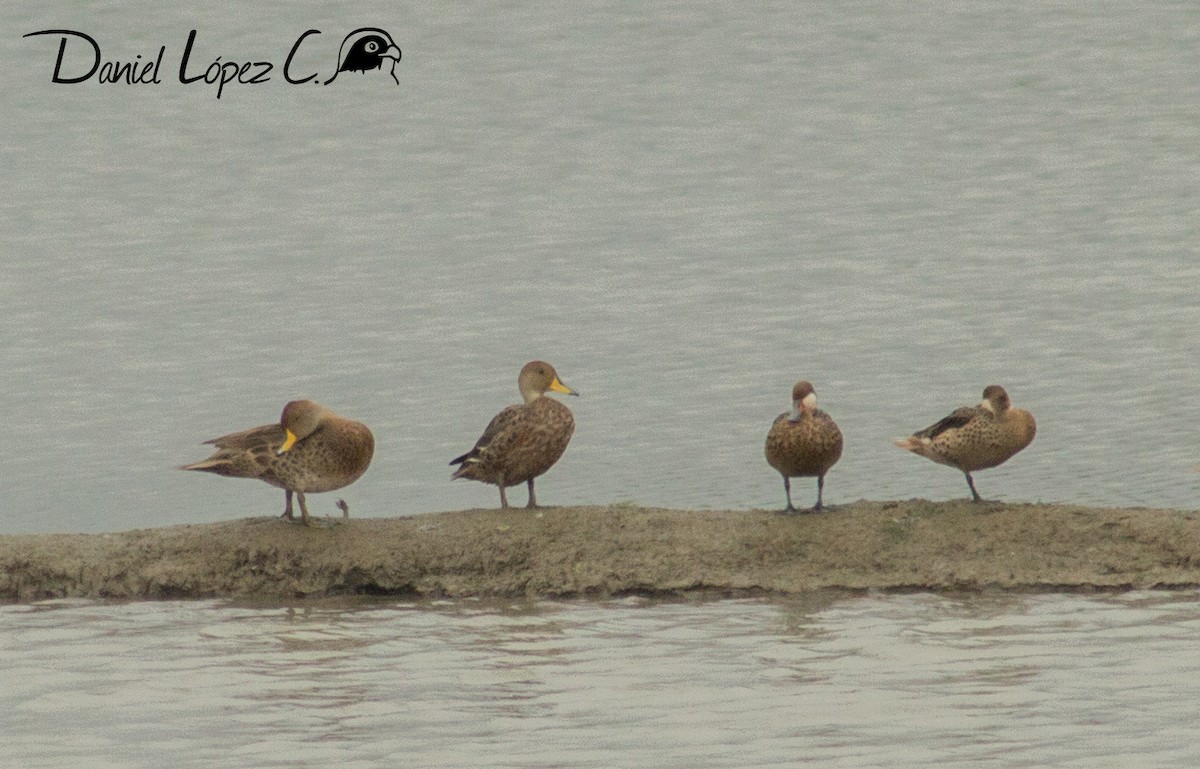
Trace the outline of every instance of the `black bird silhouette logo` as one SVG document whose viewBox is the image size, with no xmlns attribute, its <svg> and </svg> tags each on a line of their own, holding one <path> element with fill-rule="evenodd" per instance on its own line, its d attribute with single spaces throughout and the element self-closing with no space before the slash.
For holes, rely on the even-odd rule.
<svg viewBox="0 0 1200 769">
<path fill-rule="evenodd" d="M 381 69 L 385 60 L 390 60 L 390 74 L 398 86 L 399 82 L 394 70 L 395 66 L 401 58 L 401 51 L 387 32 L 381 29 L 368 27 L 358 29 L 348 34 L 342 42 L 339 52 L 338 70 L 324 84 L 332 83 L 340 72 L 347 71 L 365 72 L 376 69 Z"/>
</svg>

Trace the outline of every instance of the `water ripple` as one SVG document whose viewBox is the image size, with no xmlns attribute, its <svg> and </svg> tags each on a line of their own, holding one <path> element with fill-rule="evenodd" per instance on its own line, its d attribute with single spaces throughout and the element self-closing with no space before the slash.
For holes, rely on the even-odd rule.
<svg viewBox="0 0 1200 769">
<path fill-rule="evenodd" d="M 1192 653 L 1200 615 L 1200 596 L 1193 593 L 1139 593 L 1116 597 L 1042 596 L 950 597 L 927 595 L 676 603 L 634 600 L 594 603 L 490 604 L 482 601 L 430 604 L 351 602 L 284 608 L 248 608 L 219 603 L 103 604 L 61 603 L 0 609 L 0 748 L 24 765 L 201 766 L 224 762 L 270 767 L 329 761 L 349 766 L 419 765 L 545 767 L 790 765 L 801 755 L 815 765 L 1053 766 L 1116 765 L 1120 759 L 1187 765 L 1200 755 L 1189 735 L 1200 709 L 1200 664 Z"/>
</svg>

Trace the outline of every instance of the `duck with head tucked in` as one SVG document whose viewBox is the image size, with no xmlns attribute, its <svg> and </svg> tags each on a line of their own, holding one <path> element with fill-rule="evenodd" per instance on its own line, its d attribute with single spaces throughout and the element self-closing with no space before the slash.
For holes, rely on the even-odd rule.
<svg viewBox="0 0 1200 769">
<path fill-rule="evenodd" d="M 292 495 L 298 496 L 303 525 L 311 525 L 304 494 L 331 491 L 347 486 L 363 475 L 372 460 L 374 445 L 373 433 L 363 424 L 340 416 L 331 410 L 310 400 L 291 401 L 284 407 L 279 423 L 260 426 L 206 441 L 218 449 L 208 459 L 183 466 L 178 469 L 209 472 L 229 477 L 254 478 L 285 490 L 285 518 L 293 520 Z M 349 511 L 344 502 L 339 505 L 345 514 Z"/>
<path fill-rule="evenodd" d="M 518 384 L 524 403 L 506 407 L 495 416 L 470 451 L 452 460 L 449 465 L 460 465 L 452 474 L 452 479 L 465 478 L 499 486 L 501 508 L 509 508 L 505 488 L 525 482 L 528 486 L 528 508 L 537 508 L 534 480 L 552 467 L 563 454 L 573 434 L 575 420 L 570 410 L 557 400 L 546 396 L 548 391 L 578 396 L 577 392 L 561 383 L 553 366 L 543 361 L 534 360 L 526 364 L 519 373 Z"/>
<path fill-rule="evenodd" d="M 974 502 L 983 501 L 976 490 L 971 472 L 999 466 L 1030 444 L 1036 435 L 1036 422 L 1031 412 L 1013 406 L 1005 389 L 998 385 L 988 385 L 983 392 L 983 399 L 978 406 L 961 407 L 936 423 L 908 437 L 895 440 L 896 445 L 938 463 L 958 468 L 965 476 Z"/>
<path fill-rule="evenodd" d="M 818 499 L 811 509 L 815 513 L 823 509 L 823 488 L 825 475 L 841 456 L 843 448 L 843 435 L 834 420 L 825 412 L 816 407 L 816 393 L 810 382 L 802 380 L 794 385 L 792 392 L 792 410 L 781 414 L 775 419 L 766 439 L 765 454 L 768 463 L 783 476 L 787 506 L 784 512 L 796 512 L 790 494 L 790 477 L 817 477 Z"/>
</svg>

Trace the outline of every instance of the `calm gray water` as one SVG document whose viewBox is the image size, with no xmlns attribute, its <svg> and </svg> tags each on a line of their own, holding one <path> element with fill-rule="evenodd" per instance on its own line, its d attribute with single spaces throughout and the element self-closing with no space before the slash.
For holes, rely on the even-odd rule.
<svg viewBox="0 0 1200 769">
<path fill-rule="evenodd" d="M 494 489 L 449 479 L 447 465 L 516 394 L 515 373 L 527 359 L 547 358 L 576 389 L 577 433 L 565 458 L 538 485 L 543 504 L 614 503 L 744 509 L 782 506 L 780 483 L 760 455 L 765 432 L 798 378 L 809 378 L 846 435 L 846 454 L 827 480 L 826 501 L 966 495 L 961 476 L 889 445 L 999 382 L 1040 420 L 1038 440 L 1011 463 L 977 478 L 982 494 L 1001 499 L 1194 508 L 1200 486 L 1196 347 L 1200 278 L 1200 10 L 1191 2 L 731 3 L 398 3 L 47 4 L 19 0 L 0 8 L 0 248 L 0 532 L 108 531 L 278 513 L 282 495 L 267 486 L 173 471 L 206 454 L 200 440 L 274 420 L 287 399 L 310 396 L 373 427 L 378 451 L 368 475 L 343 493 L 359 516 L 389 516 L 496 504 Z M 953 599 L 921 596 L 768 603 L 316 606 L 291 610 L 210 604 L 51 604 L 0 609 L 0 763 L 21 767 L 300 766 L 1060 766 L 1195 766 L 1197 600 L 1192 593 L 1087 599 L 1063 596 Z M 327 87 L 286 85 L 182 86 L 173 73 L 190 29 L 198 29 L 195 62 L 282 60 L 298 34 L 318 28 L 297 64 L 324 68 L 346 31 L 378 24 L 404 49 L 395 84 L 385 74 L 345 75 Z M 167 51 L 160 85 L 50 84 L 58 40 L 20 35 L 63 26 L 95 36 L 107 61 Z M 322 495 L 313 509 L 333 514 L 334 495 Z"/>
<path fill-rule="evenodd" d="M 544 603 L 533 606 L 476 603 L 323 605 L 260 609 L 215 603 L 61 604 L 0 608 L 0 765 L 64 769 L 188 767 L 696 767 L 799 766 L 890 767 L 1195 767 L 1200 757 L 1194 726 L 1200 714 L 1199 597 L 1196 593 L 1142 593 L 1108 598 L 1059 596 L 953 597 L 922 595 L 778 601 Z"/>
</svg>

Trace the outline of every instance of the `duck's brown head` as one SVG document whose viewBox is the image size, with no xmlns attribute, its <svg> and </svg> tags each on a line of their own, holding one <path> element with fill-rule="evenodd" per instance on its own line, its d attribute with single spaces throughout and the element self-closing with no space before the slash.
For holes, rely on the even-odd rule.
<svg viewBox="0 0 1200 769">
<path fill-rule="evenodd" d="M 552 391 L 570 395 L 579 395 L 575 391 L 563 384 L 559 379 L 556 371 L 552 365 L 544 361 L 537 360 L 527 363 L 522 369 L 518 378 L 518 387 L 526 403 L 532 402 L 548 391 Z"/>
<path fill-rule="evenodd" d="M 1003 415 L 1011 406 L 1011 402 L 1007 393 L 1004 388 L 998 385 L 988 385 L 983 392 L 983 400 L 980 404 L 981 407 L 997 415 Z"/>
<path fill-rule="evenodd" d="M 806 411 L 812 412 L 816 409 L 817 400 L 815 390 L 810 382 L 806 380 L 800 380 L 794 386 L 792 392 L 792 399 L 793 409 L 791 417 L 793 421 L 797 419 Z"/>
<path fill-rule="evenodd" d="M 306 438 L 316 431 L 322 422 L 330 413 L 328 409 L 311 400 L 297 400 L 288 403 L 284 408 L 279 422 L 285 433 L 285 442 L 276 452 L 280 455 L 292 449 L 296 442 Z"/>
</svg>

